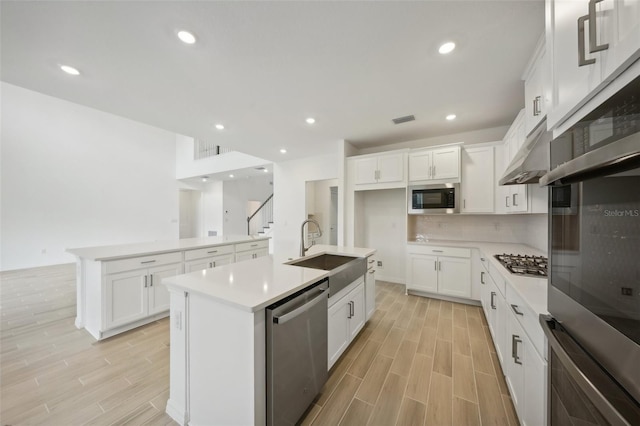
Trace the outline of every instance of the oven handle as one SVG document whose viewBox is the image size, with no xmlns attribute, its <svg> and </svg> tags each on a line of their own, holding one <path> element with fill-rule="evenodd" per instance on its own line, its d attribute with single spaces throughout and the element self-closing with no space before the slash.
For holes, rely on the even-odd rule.
<svg viewBox="0 0 640 426">
<path fill-rule="evenodd" d="M 555 168 L 540 178 L 540 186 L 548 186 L 554 184 L 565 184 L 577 182 L 597 177 L 605 176 L 616 173 L 640 167 L 640 133 L 635 133 L 622 139 L 610 143 L 595 150 L 586 153 Z"/>
<path fill-rule="evenodd" d="M 550 349 L 554 351 L 569 374 L 594 405 L 605 418 L 612 425 L 631 426 L 609 402 L 589 379 L 579 368 L 564 349 L 561 344 L 555 336 L 551 329 L 550 323 L 554 321 L 550 315 L 541 314 L 539 318 L 540 323 L 547 338 Z"/>
<path fill-rule="evenodd" d="M 273 315 L 273 322 L 276 324 L 283 324 L 307 311 L 324 299 L 326 299 L 325 289 L 322 289 L 318 295 L 303 305 L 291 311 L 279 316 Z"/>
</svg>

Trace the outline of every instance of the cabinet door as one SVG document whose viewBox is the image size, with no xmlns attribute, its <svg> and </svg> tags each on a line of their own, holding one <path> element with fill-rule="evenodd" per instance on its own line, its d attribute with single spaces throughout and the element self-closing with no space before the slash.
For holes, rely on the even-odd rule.
<svg viewBox="0 0 640 426">
<path fill-rule="evenodd" d="M 494 166 L 494 148 L 491 147 L 463 149 L 462 153 L 462 177 L 461 181 L 462 203 L 462 212 L 471 213 L 494 212 L 494 189 L 495 181 L 493 172 Z"/>
<path fill-rule="evenodd" d="M 438 291 L 438 282 L 437 257 L 428 255 L 420 254 L 410 253 L 408 257 L 408 288 L 412 288 L 425 291 L 436 292 Z"/>
<path fill-rule="evenodd" d="M 510 206 L 509 212 L 528 212 L 528 206 L 527 185 L 510 185 Z"/>
<path fill-rule="evenodd" d="M 431 165 L 432 153 L 433 152 L 429 151 L 414 153 L 409 154 L 409 181 L 420 181 L 427 180 L 431 179 Z"/>
<path fill-rule="evenodd" d="M 347 297 L 351 305 L 351 312 L 349 320 L 349 341 L 353 340 L 361 329 L 363 328 L 366 320 L 364 283 L 362 283 L 349 293 Z"/>
<path fill-rule="evenodd" d="M 375 269 L 372 268 L 367 271 L 365 278 L 365 294 L 366 316 L 366 320 L 369 320 L 373 314 L 376 308 L 376 294 L 375 273 Z"/>
<path fill-rule="evenodd" d="M 491 304 L 491 293 L 493 290 L 493 281 L 491 277 L 487 271 L 483 268 L 480 273 L 481 291 L 481 302 L 485 316 L 489 325 L 491 333 L 494 334 L 493 326 L 491 322 L 492 311 Z"/>
<path fill-rule="evenodd" d="M 328 368 L 330 369 L 347 347 L 350 341 L 349 312 L 349 305 L 345 296 L 328 309 Z"/>
<path fill-rule="evenodd" d="M 460 178 L 460 147 L 458 146 L 439 149 L 433 151 L 432 156 L 432 162 L 433 166 L 432 173 L 432 179 L 447 179 L 456 180 Z"/>
<path fill-rule="evenodd" d="M 607 79 L 618 71 L 637 59 L 640 53 L 640 2 L 636 0 L 605 0 L 596 4 L 597 13 L 600 18 L 598 28 L 598 44 L 609 44 L 609 48 L 601 52 L 603 80 Z"/>
<path fill-rule="evenodd" d="M 470 261 L 468 258 L 438 257 L 438 293 L 467 298 L 471 298 L 471 292 Z"/>
<path fill-rule="evenodd" d="M 523 425 L 528 426 L 542 425 L 546 423 L 546 415 L 547 409 L 546 405 L 547 373 L 547 363 L 541 358 L 528 338 L 524 338 L 521 353 L 523 354 L 524 378 L 524 388 L 523 399 L 525 404 L 524 411 L 521 417 Z"/>
<path fill-rule="evenodd" d="M 170 295 L 166 286 L 161 283 L 162 279 L 165 278 L 178 275 L 182 273 L 182 264 L 173 264 L 171 265 L 164 265 L 152 268 L 149 269 L 148 288 L 148 311 L 149 315 L 168 310 L 170 303 Z"/>
<path fill-rule="evenodd" d="M 188 273 L 201 270 L 208 269 L 210 268 L 210 261 L 209 257 L 204 259 L 193 260 L 191 261 L 185 262 L 185 273 Z"/>
<path fill-rule="evenodd" d="M 394 182 L 399 182 L 404 180 L 404 154 L 391 154 L 387 155 L 382 155 L 378 157 L 378 177 L 377 182 L 381 183 Z"/>
<path fill-rule="evenodd" d="M 579 66 L 578 23 L 578 17 L 588 15 L 588 1 L 547 0 L 548 9 L 546 28 L 546 49 L 552 63 L 552 96 L 550 108 L 548 112 L 548 127 L 551 128 L 562 121 L 601 81 L 601 66 L 600 62 L 601 52 L 589 53 L 589 41 L 588 36 L 590 22 L 586 21 L 584 27 L 584 56 L 586 60 L 595 59 L 595 63 L 582 66 Z"/>
<path fill-rule="evenodd" d="M 527 340 L 523 330 L 514 315 L 510 313 L 506 317 L 506 338 L 508 350 L 505 354 L 505 360 L 502 366 L 506 365 L 505 373 L 507 382 L 511 393 L 512 400 L 521 420 L 524 406 L 524 367 L 525 363 L 524 354 L 524 342 Z"/>
<path fill-rule="evenodd" d="M 378 166 L 377 157 L 370 157 L 366 158 L 362 158 L 354 160 L 355 174 L 355 184 L 369 184 L 377 182 L 377 174 Z"/>
<path fill-rule="evenodd" d="M 529 76 L 525 82 L 524 91 L 525 89 L 525 134 L 529 134 L 540 122 L 544 117 L 546 113 L 544 91 L 544 71 L 546 70 L 545 57 L 544 53 L 537 58 Z"/>
<path fill-rule="evenodd" d="M 235 261 L 238 262 L 249 260 L 253 259 L 254 257 L 255 252 L 253 251 L 246 251 L 244 252 L 240 252 L 236 253 L 235 257 Z"/>
<path fill-rule="evenodd" d="M 506 330 L 507 324 L 508 306 L 505 299 L 499 291 L 494 281 L 492 281 L 492 287 L 495 294 L 494 299 L 494 304 L 495 308 L 493 312 L 493 319 L 494 341 L 497 355 L 501 363 L 504 363 L 504 357 L 508 356 L 507 351 Z"/>
<path fill-rule="evenodd" d="M 126 324 L 143 318 L 147 316 L 147 289 L 148 283 L 147 270 L 138 270 L 106 275 L 106 329 Z"/>
</svg>

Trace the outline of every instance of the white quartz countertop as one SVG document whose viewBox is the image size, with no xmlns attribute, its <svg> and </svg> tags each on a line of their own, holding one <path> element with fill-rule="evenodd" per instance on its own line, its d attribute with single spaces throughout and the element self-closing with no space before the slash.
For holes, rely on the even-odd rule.
<svg viewBox="0 0 640 426">
<path fill-rule="evenodd" d="M 160 241 L 104 246 L 76 248 L 71 248 L 66 250 L 67 252 L 82 258 L 98 261 L 105 261 L 141 255 L 148 255 L 208 247 L 263 240 L 269 239 L 269 237 L 258 237 L 237 235 L 239 236 L 221 236 Z"/>
<path fill-rule="evenodd" d="M 214 268 L 166 278 L 161 281 L 171 289 L 196 293 L 249 312 L 256 312 L 328 276 L 330 272 L 321 270 L 284 264 L 274 260 L 273 256 L 266 256 L 254 259 L 235 263 Z M 340 247 L 342 246 L 318 245 L 314 247 L 313 254 L 327 253 L 365 257 L 376 252 L 376 249 Z M 309 249 L 308 254 L 313 251 Z"/>
<path fill-rule="evenodd" d="M 490 261 L 490 268 L 499 272 L 505 280 L 523 299 L 537 314 L 548 314 L 547 295 L 547 290 L 548 280 L 543 278 L 530 277 L 513 274 L 506 269 L 493 255 L 505 253 L 512 254 L 546 256 L 546 253 L 524 244 L 474 241 L 439 240 L 431 240 L 424 242 L 408 241 L 409 245 L 443 246 L 476 248 Z"/>
</svg>

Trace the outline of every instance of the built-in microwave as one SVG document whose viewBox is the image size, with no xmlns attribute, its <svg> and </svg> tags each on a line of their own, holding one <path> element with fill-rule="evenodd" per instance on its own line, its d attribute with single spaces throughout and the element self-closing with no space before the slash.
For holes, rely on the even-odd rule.
<svg viewBox="0 0 640 426">
<path fill-rule="evenodd" d="M 459 199 L 460 195 L 459 184 L 455 183 L 413 186 L 408 187 L 408 214 L 446 214 L 459 213 Z"/>
</svg>

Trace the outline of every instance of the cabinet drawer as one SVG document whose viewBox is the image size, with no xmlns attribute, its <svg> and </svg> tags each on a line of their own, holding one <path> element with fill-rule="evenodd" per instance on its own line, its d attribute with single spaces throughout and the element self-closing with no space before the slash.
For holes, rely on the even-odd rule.
<svg viewBox="0 0 640 426">
<path fill-rule="evenodd" d="M 452 257 L 471 258 L 471 249 L 467 248 L 434 246 L 423 246 L 420 251 L 416 253 L 429 254 L 436 256 L 444 256 Z"/>
<path fill-rule="evenodd" d="M 221 255 L 234 253 L 234 245 L 225 245 L 223 246 L 217 246 L 209 247 L 193 250 L 189 250 L 185 252 L 185 261 L 202 258 Z"/>
<path fill-rule="evenodd" d="M 253 241 L 244 243 L 236 244 L 235 247 L 236 252 L 246 251 L 259 249 L 262 248 L 268 248 L 269 246 L 269 241 L 267 240 L 261 240 L 259 241 Z"/>
<path fill-rule="evenodd" d="M 523 300 L 517 292 L 510 286 L 508 286 L 506 299 L 509 308 L 522 327 L 525 332 L 529 337 L 535 348 L 542 358 L 546 359 L 544 344 L 544 336 L 543 331 L 538 321 L 538 317 L 530 307 Z"/>
<path fill-rule="evenodd" d="M 160 254 L 136 257 L 104 262 L 105 272 L 108 274 L 137 269 L 141 269 L 161 265 L 182 262 L 182 252 L 172 252 Z"/>
</svg>

